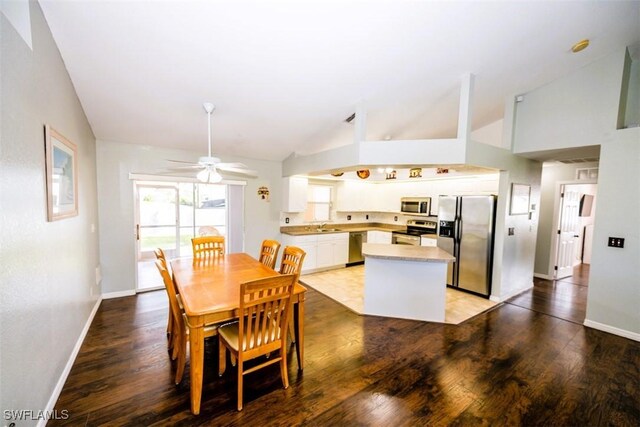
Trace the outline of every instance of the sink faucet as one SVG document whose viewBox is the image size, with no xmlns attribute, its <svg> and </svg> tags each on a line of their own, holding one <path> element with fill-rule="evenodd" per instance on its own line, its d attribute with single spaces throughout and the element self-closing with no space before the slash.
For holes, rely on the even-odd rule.
<svg viewBox="0 0 640 427">
<path fill-rule="evenodd" d="M 318 225 L 317 229 L 319 230 L 323 229 L 326 225 L 326 223 L 322 223 Z"/>
</svg>

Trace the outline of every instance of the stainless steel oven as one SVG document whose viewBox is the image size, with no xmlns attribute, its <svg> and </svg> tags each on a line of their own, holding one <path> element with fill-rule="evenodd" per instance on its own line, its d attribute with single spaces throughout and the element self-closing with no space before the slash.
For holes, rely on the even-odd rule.
<svg viewBox="0 0 640 427">
<path fill-rule="evenodd" d="M 437 222 L 430 220 L 408 220 L 406 230 L 400 230 L 392 232 L 392 244 L 399 244 L 421 246 L 421 236 L 426 235 L 436 235 L 437 227 Z"/>
</svg>

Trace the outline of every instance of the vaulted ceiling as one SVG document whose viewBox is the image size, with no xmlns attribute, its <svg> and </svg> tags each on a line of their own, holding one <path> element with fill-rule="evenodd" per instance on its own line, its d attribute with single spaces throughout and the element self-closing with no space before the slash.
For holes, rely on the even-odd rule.
<svg viewBox="0 0 640 427">
<path fill-rule="evenodd" d="M 620 48 L 640 41 L 640 1 L 515 1 L 511 2 L 317 1 L 73 1 L 39 0 L 90 123 L 98 139 L 201 151 L 206 154 L 207 125 L 202 103 L 207 100 L 217 105 L 213 117 L 213 148 L 216 155 L 232 154 L 251 158 L 282 160 L 293 152 L 305 154 L 353 142 L 353 125 L 343 122 L 361 102 L 368 111 L 367 140 L 455 137 L 460 79 L 466 71 L 476 74 L 474 124 L 476 128 L 502 118 L 505 97 L 530 91 Z M 576 55 L 570 52 L 571 45 L 588 37 L 592 46 Z"/>
</svg>

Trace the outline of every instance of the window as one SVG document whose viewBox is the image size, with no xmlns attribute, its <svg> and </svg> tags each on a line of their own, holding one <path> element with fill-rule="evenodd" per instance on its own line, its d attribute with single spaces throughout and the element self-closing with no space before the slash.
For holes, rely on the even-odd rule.
<svg viewBox="0 0 640 427">
<path fill-rule="evenodd" d="M 305 221 L 309 222 L 314 221 L 327 221 L 331 219 L 331 199 L 332 188 L 331 186 L 317 185 L 308 185 L 307 206 L 305 213 Z"/>
</svg>

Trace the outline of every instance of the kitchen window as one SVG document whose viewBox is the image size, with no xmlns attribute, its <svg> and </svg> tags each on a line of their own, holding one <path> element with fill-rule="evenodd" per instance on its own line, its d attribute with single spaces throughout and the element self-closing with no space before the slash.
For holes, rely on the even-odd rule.
<svg viewBox="0 0 640 427">
<path fill-rule="evenodd" d="M 305 213 L 305 222 L 320 221 L 328 221 L 331 219 L 332 193 L 332 187 L 324 185 L 308 185 L 307 202 L 307 207 Z"/>
</svg>

